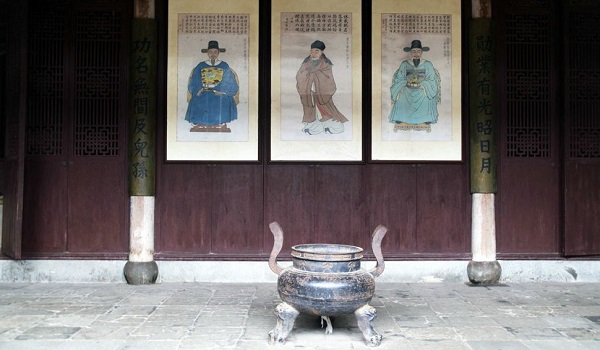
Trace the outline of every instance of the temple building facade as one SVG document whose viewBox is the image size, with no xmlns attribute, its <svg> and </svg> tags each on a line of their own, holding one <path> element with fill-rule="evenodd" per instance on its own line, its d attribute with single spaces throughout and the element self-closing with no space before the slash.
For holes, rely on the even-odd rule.
<svg viewBox="0 0 600 350">
<path fill-rule="evenodd" d="M 220 14 L 237 14 L 234 41 L 220 31 L 211 42 L 194 42 L 194 31 L 174 33 L 174 11 L 185 12 L 186 0 L 0 0 L 0 104 L 2 224 L 0 266 L 6 279 L 27 273 L 22 264 L 81 264 L 87 267 L 114 263 L 130 283 L 152 283 L 174 263 L 200 263 L 234 268 L 267 263 L 274 240 L 268 225 L 276 220 L 286 233 L 281 259 L 289 257 L 291 245 L 306 243 L 339 243 L 364 247 L 367 260 L 372 259 L 370 235 L 380 223 L 389 229 L 381 245 L 386 262 L 409 269 L 434 263 L 442 277 L 444 266 L 459 266 L 473 283 L 494 283 L 513 272 L 516 264 L 560 263 L 560 277 L 581 279 L 586 273 L 569 271 L 569 266 L 594 266 L 600 256 L 600 28 L 600 3 L 584 0 L 451 0 L 457 11 L 396 7 L 397 14 L 442 20 L 419 27 L 404 23 L 414 33 L 401 43 L 383 30 L 382 18 L 393 1 L 363 0 L 345 10 L 310 8 L 286 10 L 287 1 L 254 0 L 239 8 L 207 8 L 188 21 L 211 21 Z M 327 30 L 300 47 L 294 43 L 304 37 L 273 18 L 302 19 L 289 13 L 328 13 L 353 15 L 342 47 Z M 390 117 L 392 107 L 401 114 L 400 90 L 415 89 L 428 99 L 439 90 L 441 102 L 431 100 L 437 114 L 434 119 Z M 338 89 L 329 95 L 323 78 L 299 77 L 304 58 L 309 70 L 312 52 L 320 52 L 321 69 L 332 69 Z M 188 102 L 198 108 L 229 108 L 220 120 L 184 119 Z M 196 64 L 214 79 L 187 94 L 181 93 Z M 415 80 L 400 83 L 395 96 L 392 81 L 400 78 L 402 60 L 417 48 L 420 62 L 407 61 Z M 195 65 L 182 67 L 185 38 L 198 47 Z M 427 61 L 440 76 L 426 88 L 426 71 Z M 386 145 L 386 137 L 399 139 L 381 158 L 377 146 Z M 188 151 L 178 150 L 181 157 L 170 154 L 173 143 L 193 144 Z M 301 153 L 306 142 L 315 155 L 293 158 L 294 146 Z M 446 156 L 443 137 L 451 138 L 454 155 Z M 285 129 L 288 110 L 298 114 L 292 127 Z M 189 140 L 179 134 L 178 123 L 184 123 Z M 437 26 L 446 39 L 438 39 L 431 26 Z M 393 69 L 379 69 L 394 57 Z M 226 82 L 235 88 L 229 92 L 220 91 Z M 295 87 L 307 83 L 308 95 Z M 178 64 L 173 65 L 173 52 L 180 53 Z M 356 157 L 345 157 L 346 144 Z M 305 118 L 315 112 L 317 124 Z M 303 101 L 316 105 L 309 111 Z"/>
</svg>

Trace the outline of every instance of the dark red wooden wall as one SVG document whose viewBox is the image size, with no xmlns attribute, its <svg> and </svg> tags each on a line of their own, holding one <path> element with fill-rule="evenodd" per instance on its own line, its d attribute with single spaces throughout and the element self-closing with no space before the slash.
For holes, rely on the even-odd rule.
<svg viewBox="0 0 600 350">
<path fill-rule="evenodd" d="M 465 164 L 442 165 L 438 164 L 379 164 L 339 165 L 275 164 L 249 165 L 163 164 L 156 198 L 157 202 L 158 231 L 156 235 L 156 249 L 158 257 L 173 258 L 184 256 L 199 258 L 262 258 L 271 251 L 273 239 L 268 227 L 269 222 L 279 221 L 285 233 L 284 254 L 294 244 L 314 242 L 350 244 L 370 249 L 370 235 L 377 225 L 382 224 L 390 228 L 382 246 L 388 257 L 407 258 L 430 257 L 466 257 L 470 249 L 470 197 L 467 178 L 468 169 Z"/>
<path fill-rule="evenodd" d="M 156 259 L 266 259 L 273 245 L 268 223 L 278 221 L 285 231 L 284 256 L 294 244 L 314 242 L 354 244 L 370 250 L 370 234 L 379 223 L 390 229 L 382 244 L 387 259 L 470 258 L 471 193 L 469 188 L 468 149 L 463 150 L 465 162 L 445 163 L 278 164 L 268 162 L 268 69 L 261 69 L 261 94 L 259 105 L 261 124 L 260 162 L 249 164 L 164 162 L 165 120 L 165 70 L 160 69 L 155 243 Z M 598 37 L 599 6 L 583 1 L 515 0 L 494 3 L 498 50 L 497 60 L 499 155 L 498 190 L 496 205 L 498 254 L 502 258 L 560 258 L 566 256 L 592 256 L 600 254 L 599 224 L 600 211 L 600 106 L 600 45 Z M 96 1 L 36 0 L 29 10 L 29 51 L 27 90 L 19 93 L 27 102 L 27 122 L 22 249 L 23 257 L 53 257 L 126 258 L 129 239 L 127 177 L 128 44 L 131 0 Z M 159 63 L 166 67 L 165 1 L 156 2 L 161 41 Z M 112 55 L 103 50 L 102 61 L 86 55 L 107 44 Z M 364 100 L 365 129 L 370 124 L 369 96 Z M 264 48 L 261 64 L 268 68 L 268 48 Z M 260 41 L 268 43 L 268 28 L 262 28 Z M 113 32 L 112 40 L 95 34 Z M 267 11 L 262 18 L 267 27 L 270 19 Z M 584 45 L 586 55 L 573 54 Z M 65 18 L 52 14 L 62 8 Z M 14 62 L 13 52 L 3 61 Z M 7 180 L 7 191 L 14 184 Z M 364 85 L 370 87 L 366 73 Z"/>
</svg>

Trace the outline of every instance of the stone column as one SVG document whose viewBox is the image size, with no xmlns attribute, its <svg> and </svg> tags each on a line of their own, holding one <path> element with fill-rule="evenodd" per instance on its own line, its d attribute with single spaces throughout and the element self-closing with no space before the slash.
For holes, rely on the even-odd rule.
<svg viewBox="0 0 600 350">
<path fill-rule="evenodd" d="M 496 131 L 496 121 L 494 117 L 494 74 L 495 64 L 493 26 L 491 18 L 491 0 L 472 0 L 472 17 L 469 30 L 469 41 L 470 131 L 470 164 L 472 203 L 472 221 L 471 236 L 472 258 L 467 267 L 468 277 L 471 283 L 486 285 L 498 283 L 501 275 L 501 267 L 496 258 L 495 204 L 497 160 L 495 135 Z"/>
<path fill-rule="evenodd" d="M 130 248 L 129 259 L 124 268 L 124 274 L 128 284 L 151 284 L 156 282 L 158 275 L 158 267 L 153 258 L 154 250 L 154 215 L 156 140 L 155 135 L 156 131 L 157 65 L 157 33 L 156 22 L 154 18 L 154 0 L 134 0 L 134 18 L 132 24 L 130 79 L 130 98 L 131 110 L 129 130 L 129 165 L 130 223 Z"/>
</svg>

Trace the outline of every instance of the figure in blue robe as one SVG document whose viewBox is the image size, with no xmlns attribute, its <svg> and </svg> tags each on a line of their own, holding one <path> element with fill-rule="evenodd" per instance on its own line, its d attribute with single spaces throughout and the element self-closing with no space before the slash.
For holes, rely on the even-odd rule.
<svg viewBox="0 0 600 350">
<path fill-rule="evenodd" d="M 218 41 L 210 41 L 207 48 L 201 51 L 208 54 L 209 60 L 199 63 L 193 70 L 188 81 L 188 105 L 185 120 L 193 124 L 192 131 L 231 132 L 226 124 L 237 119 L 237 96 L 239 89 L 236 75 L 226 62 L 218 60 L 219 53 L 226 50 L 219 48 Z"/>
<path fill-rule="evenodd" d="M 440 101 L 440 77 L 438 72 L 430 61 L 421 58 L 422 51 L 428 51 L 429 47 L 422 47 L 420 40 L 413 40 L 411 47 L 405 47 L 404 52 L 411 52 L 411 60 L 404 60 L 394 75 L 392 85 L 390 89 L 393 106 L 388 120 L 393 123 L 420 124 L 430 124 L 437 123 L 439 114 L 437 108 L 437 106 Z"/>
</svg>

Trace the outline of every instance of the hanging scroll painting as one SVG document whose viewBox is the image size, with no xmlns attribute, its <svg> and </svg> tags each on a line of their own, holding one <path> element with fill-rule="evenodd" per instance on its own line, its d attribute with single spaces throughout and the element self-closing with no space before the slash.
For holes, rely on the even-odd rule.
<svg viewBox="0 0 600 350">
<path fill-rule="evenodd" d="M 222 0 L 218 1 L 194 0 L 170 0 L 168 4 L 167 121 L 167 140 L 166 161 L 258 161 L 258 68 L 258 19 L 259 9 L 258 0 Z"/>
<path fill-rule="evenodd" d="M 274 0 L 272 3 L 271 89 L 270 161 L 343 162 L 362 162 L 362 115 L 361 41 L 361 0 L 313 1 Z"/>
<path fill-rule="evenodd" d="M 461 111 L 461 12 L 460 0 L 444 1 L 373 0 L 372 75 L 372 135 L 371 161 L 458 161 L 462 160 Z"/>
</svg>

